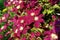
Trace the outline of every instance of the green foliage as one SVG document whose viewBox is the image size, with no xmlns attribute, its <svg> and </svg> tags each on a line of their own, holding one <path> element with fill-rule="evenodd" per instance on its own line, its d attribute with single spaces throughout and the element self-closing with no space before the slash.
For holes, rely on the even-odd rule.
<svg viewBox="0 0 60 40">
<path fill-rule="evenodd" d="M 5 8 L 4 5 L 4 0 L 0 0 L 0 10 L 3 10 Z M 7 0 L 5 0 L 5 1 L 6 1 Z"/>
<path fill-rule="evenodd" d="M 0 17 L 2 17 L 2 14 L 3 16 L 1 9 L 0 11 Z"/>
<path fill-rule="evenodd" d="M 10 16 L 13 17 L 16 15 L 14 12 L 10 12 Z"/>
<path fill-rule="evenodd" d="M 0 29 L 3 25 L 4 27 L 5 22 L 3 22 L 0 24 Z"/>
</svg>

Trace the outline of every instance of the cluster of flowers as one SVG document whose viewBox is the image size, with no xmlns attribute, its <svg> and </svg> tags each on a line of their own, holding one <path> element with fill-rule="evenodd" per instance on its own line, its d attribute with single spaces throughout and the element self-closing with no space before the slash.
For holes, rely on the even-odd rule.
<svg viewBox="0 0 60 40">
<path fill-rule="evenodd" d="M 54 15 L 53 14 L 51 18 L 55 20 L 52 22 L 53 21 L 49 22 L 50 23 L 46 25 L 45 19 L 44 18 L 45 16 L 42 12 L 43 8 L 41 4 L 40 5 L 39 0 L 7 0 L 4 4 L 8 10 L 7 9 L 7 13 L 3 14 L 3 15 L 0 19 L 0 24 L 3 24 L 1 23 L 4 22 L 5 24 L 3 26 L 1 25 L 2 26 L 0 29 L 0 33 L 1 31 L 0 35 L 0 39 L 2 40 L 3 38 L 8 36 L 9 33 L 10 35 L 11 36 L 7 39 L 5 40 L 58 40 L 58 34 L 57 36 L 56 32 L 58 33 L 60 29 L 57 28 L 53 25 L 58 25 L 56 24 L 55 23 L 54 21 L 56 20 L 56 16 Z M 50 3 L 54 5 L 55 4 L 60 0 L 49 0 Z M 7 31 L 4 35 L 4 37 L 2 34 L 3 30 L 4 32 L 6 29 Z M 15 16 L 11 17 L 11 12 L 14 13 L 12 15 L 15 14 L 13 15 Z M 57 23 L 59 21 L 55 22 Z M 10 27 L 11 25 L 11 28 L 8 27 Z M 52 25 L 52 29 L 51 27 Z M 59 22 L 60 24 L 60 21 Z M 11 24 L 12 22 L 12 25 Z M 57 30 L 58 31 L 56 31 L 56 30 Z"/>
</svg>

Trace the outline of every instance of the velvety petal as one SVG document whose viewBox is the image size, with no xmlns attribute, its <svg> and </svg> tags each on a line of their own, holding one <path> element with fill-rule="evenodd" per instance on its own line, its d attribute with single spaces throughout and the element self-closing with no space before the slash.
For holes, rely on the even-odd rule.
<svg viewBox="0 0 60 40">
<path fill-rule="evenodd" d="M 34 20 L 33 21 L 33 17 L 29 16 L 24 17 L 26 18 L 27 25 L 31 24 Z"/>
<path fill-rule="evenodd" d="M 40 27 L 40 22 L 35 22 L 34 25 L 37 29 L 38 28 Z"/>
<path fill-rule="evenodd" d="M 38 37 L 41 35 L 40 32 L 36 32 L 35 36 L 36 35 Z"/>
<path fill-rule="evenodd" d="M 35 37 L 35 33 L 33 32 L 31 32 L 31 38 Z"/>
<path fill-rule="evenodd" d="M 46 38 L 43 39 L 45 40 L 51 40 L 51 38 L 50 37 L 46 37 Z"/>
<path fill-rule="evenodd" d="M 28 30 L 26 29 L 25 28 L 22 32 L 22 34 L 26 34 Z"/>
<path fill-rule="evenodd" d="M 43 23 L 44 21 L 44 19 L 41 19 L 38 21 Z"/>
<path fill-rule="evenodd" d="M 4 38 L 2 37 L 4 36 L 0 34 L 0 39 Z"/>
</svg>

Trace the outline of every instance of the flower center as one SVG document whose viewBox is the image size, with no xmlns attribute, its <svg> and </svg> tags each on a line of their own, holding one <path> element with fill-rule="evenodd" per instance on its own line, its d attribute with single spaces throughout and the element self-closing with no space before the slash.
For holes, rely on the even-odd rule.
<svg viewBox="0 0 60 40">
<path fill-rule="evenodd" d="M 16 34 L 18 31 L 18 29 L 16 29 L 15 32 Z"/>
<path fill-rule="evenodd" d="M 1 29 L 2 31 L 4 28 L 4 26 L 2 26 Z"/>
<path fill-rule="evenodd" d="M 20 30 L 23 30 L 23 27 L 21 25 Z"/>
<path fill-rule="evenodd" d="M 48 24 L 44 27 L 48 28 L 50 26 Z"/>
<path fill-rule="evenodd" d="M 36 21 L 40 18 L 37 17 L 35 17 L 34 20 Z"/>
<path fill-rule="evenodd" d="M 15 4 L 15 1 L 12 3 Z"/>
<path fill-rule="evenodd" d="M 20 0 L 19 3 L 22 3 L 22 1 Z"/>
<path fill-rule="evenodd" d="M 24 23 L 24 20 L 21 20 L 21 23 Z"/>
<path fill-rule="evenodd" d="M 2 17 L 2 20 L 5 20 L 5 17 Z"/>
<path fill-rule="evenodd" d="M 55 34 L 51 34 L 52 39 L 58 39 L 58 36 Z"/>
<path fill-rule="evenodd" d="M 20 5 L 19 5 L 15 8 L 19 9 L 20 7 Z"/>
<path fill-rule="evenodd" d="M 14 0 L 9 0 L 12 2 Z"/>
<path fill-rule="evenodd" d="M 11 2 L 8 2 L 8 4 L 11 4 Z"/>
<path fill-rule="evenodd" d="M 35 14 L 36 13 L 31 13 L 31 16 L 34 16 Z"/>
</svg>

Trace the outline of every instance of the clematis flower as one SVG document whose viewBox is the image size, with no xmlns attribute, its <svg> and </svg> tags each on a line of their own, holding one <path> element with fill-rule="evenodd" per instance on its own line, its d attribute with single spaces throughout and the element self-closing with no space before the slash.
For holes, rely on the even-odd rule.
<svg viewBox="0 0 60 40">
<path fill-rule="evenodd" d="M 4 14 L 2 18 L 0 19 L 4 22 L 8 20 L 7 19 L 9 16 L 9 14 Z"/>
<path fill-rule="evenodd" d="M 26 16 L 23 16 L 18 18 L 18 23 L 20 24 L 27 25 L 27 24 L 26 20 L 27 22 L 26 18 L 27 20 Z"/>
<path fill-rule="evenodd" d="M 22 32 L 25 26 L 19 24 L 14 27 L 16 28 L 13 27 L 15 33 L 19 32 L 17 31 Z"/>
<path fill-rule="evenodd" d="M 4 2 L 4 6 L 7 6 L 5 7 L 11 6 L 11 2 Z"/>
<path fill-rule="evenodd" d="M 35 9 L 34 8 L 30 10 L 26 10 L 27 14 L 27 15 L 32 16 L 34 16 L 39 15 L 42 8 L 43 7 L 39 7 Z"/>
<path fill-rule="evenodd" d="M 30 28 L 30 26 L 26 26 L 22 32 L 22 34 L 26 34 Z"/>
<path fill-rule="evenodd" d="M 21 9 L 24 8 L 24 1 L 20 0 L 16 3 L 15 4 L 15 5 L 17 9 Z"/>
<path fill-rule="evenodd" d="M 11 9 L 11 11 L 17 13 L 18 11 L 16 7 L 15 7 Z"/>
<path fill-rule="evenodd" d="M 50 35 L 52 33 L 50 31 L 46 31 L 45 30 L 44 35 Z"/>
<path fill-rule="evenodd" d="M 51 40 L 51 36 L 50 35 L 52 34 L 51 31 L 45 31 L 44 34 L 45 35 L 44 40 Z"/>
<path fill-rule="evenodd" d="M 21 35 L 19 30 L 17 28 L 14 33 L 14 37 L 20 38 L 20 34 Z"/>
<path fill-rule="evenodd" d="M 37 29 L 38 28 L 40 27 L 40 23 L 45 21 L 41 18 L 42 16 L 40 14 L 39 16 L 35 16 L 34 19 L 35 23 L 34 21 L 34 25 Z"/>
<path fill-rule="evenodd" d="M 52 15 L 52 18 L 55 19 L 57 17 L 54 15 Z"/>
<path fill-rule="evenodd" d="M 6 23 L 5 25 L 0 28 L 0 33 L 2 30 L 6 30 L 8 26 Z"/>
<path fill-rule="evenodd" d="M 18 17 L 16 16 L 14 16 L 10 21 L 14 23 L 14 25 L 17 25 L 17 21 Z"/>
<path fill-rule="evenodd" d="M 52 26 L 54 25 L 54 22 L 52 22 L 48 23 Z"/>
<path fill-rule="evenodd" d="M 14 24 L 11 27 L 13 27 L 11 28 L 13 30 L 6 32 L 5 36 L 7 37 L 8 35 L 11 34 L 11 37 L 8 38 L 7 40 L 40 40 L 41 39 L 41 40 L 60 40 L 60 28 L 59 25 L 60 25 L 60 19 L 56 20 L 56 15 L 52 14 L 52 19 L 54 19 L 54 22 L 52 22 L 50 19 L 51 19 L 51 18 L 45 19 L 48 20 L 49 22 L 46 22 L 44 21 L 45 16 L 47 17 L 49 17 L 49 15 L 48 16 L 43 14 L 44 13 L 43 11 L 44 11 L 44 9 L 43 6 L 45 7 L 45 6 L 48 6 L 43 4 L 45 4 L 45 1 L 43 1 L 43 3 L 41 3 L 42 1 L 41 0 L 6 0 L 6 2 L 4 4 L 6 6 L 6 8 L 8 8 L 6 12 L 9 12 L 9 13 L 5 13 L 5 14 L 4 13 L 2 17 L 0 17 L 1 19 L 0 19 L 0 25 L 1 25 L 1 22 L 6 22 L 6 24 L 5 24 L 2 27 L 0 27 L 0 32 L 5 32 L 4 30 L 6 30 L 8 26 L 11 25 L 10 22 Z M 54 5 L 57 4 L 57 3 L 60 4 L 58 3 L 59 0 L 49 0 L 49 1 L 51 5 Z M 13 12 L 17 14 L 12 17 L 10 16 L 10 12 Z M 40 27 L 40 26 L 44 26 L 45 23 L 47 23 L 47 26 L 46 27 L 48 27 L 49 26 L 49 28 L 46 28 L 46 29 L 44 27 Z M 2 40 L 3 39 L 3 35 L 0 34 L 0 40 Z M 36 28 L 42 28 L 43 31 L 40 30 L 36 30 Z M 49 29 L 50 28 L 50 26 L 52 26 L 52 28 L 51 29 Z M 39 31 L 41 31 L 42 32 L 42 34 Z M 42 4 L 40 5 L 40 3 Z M 11 7 L 11 9 L 9 9 Z M 48 31 L 47 29 L 49 29 Z M 41 5 L 43 5 L 41 6 Z M 51 25 L 49 26 L 49 25 Z M 36 27 L 34 28 L 34 27 Z M 43 9 L 43 10 L 42 9 Z M 13 15 L 13 14 L 12 14 Z M 10 30 L 10 29 L 9 30 Z M 32 32 L 33 31 L 33 32 Z M 23 35 L 24 34 L 24 35 Z"/>
<path fill-rule="evenodd" d="M 20 36 L 23 30 L 24 30 L 24 26 L 19 24 L 16 26 L 15 25 L 15 29 L 13 26 L 14 35 L 15 37 L 20 38 Z"/>
<path fill-rule="evenodd" d="M 33 22 L 34 22 L 33 18 L 35 17 L 30 16 L 26 16 L 25 18 L 27 25 L 29 25 Z"/>
<path fill-rule="evenodd" d="M 31 34 L 31 38 L 34 38 L 35 37 L 35 33 L 33 32 L 29 33 Z"/>
</svg>

